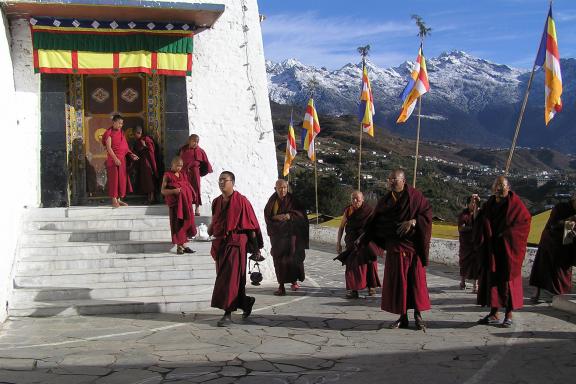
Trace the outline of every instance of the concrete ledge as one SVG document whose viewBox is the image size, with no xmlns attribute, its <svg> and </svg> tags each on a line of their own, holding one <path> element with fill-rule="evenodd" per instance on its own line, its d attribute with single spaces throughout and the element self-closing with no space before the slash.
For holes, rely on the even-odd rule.
<svg viewBox="0 0 576 384">
<path fill-rule="evenodd" d="M 576 294 L 567 294 L 563 295 L 557 295 L 553 297 L 552 306 L 557 309 L 573 314 L 576 314 Z"/>
<path fill-rule="evenodd" d="M 459 244 L 458 240 L 450 240 L 433 238 L 431 242 L 430 253 L 429 257 L 431 262 L 454 266 L 458 266 L 459 264 L 458 252 Z M 310 238 L 315 241 L 326 243 L 335 244 L 337 236 L 338 229 L 319 225 L 310 225 Z M 528 247 L 526 253 L 523 265 L 523 276 L 529 276 L 537 249 L 534 247 Z M 576 273 L 574 277 L 576 278 Z"/>
</svg>

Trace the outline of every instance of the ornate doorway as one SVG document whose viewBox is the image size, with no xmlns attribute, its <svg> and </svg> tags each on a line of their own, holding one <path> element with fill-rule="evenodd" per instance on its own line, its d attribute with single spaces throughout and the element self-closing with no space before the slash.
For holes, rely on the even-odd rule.
<svg viewBox="0 0 576 384">
<path fill-rule="evenodd" d="M 70 189 L 69 193 L 71 205 L 94 204 L 106 198 L 106 150 L 101 141 L 102 133 L 111 126 L 111 118 L 115 113 L 124 116 L 124 131 L 130 146 L 135 128 L 139 126 L 163 148 L 162 120 L 163 110 L 163 77 L 141 74 L 127 74 L 125 75 L 97 75 L 69 76 L 69 84 L 67 110 L 67 134 L 69 173 L 71 180 L 69 180 Z"/>
</svg>

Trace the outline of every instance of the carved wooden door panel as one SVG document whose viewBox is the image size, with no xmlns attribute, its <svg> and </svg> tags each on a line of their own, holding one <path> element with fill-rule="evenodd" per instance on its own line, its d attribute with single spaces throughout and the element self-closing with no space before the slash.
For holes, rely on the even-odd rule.
<svg viewBox="0 0 576 384">
<path fill-rule="evenodd" d="M 133 137 L 134 129 L 138 126 L 147 127 L 146 101 L 146 79 L 144 75 L 135 74 L 135 75 L 110 76 L 102 75 L 84 75 L 84 129 L 86 164 L 86 191 L 89 198 L 101 198 L 107 196 L 105 161 L 107 157 L 106 149 L 101 140 L 102 136 L 106 129 L 110 127 L 113 115 L 118 114 L 122 115 L 124 119 L 124 130 L 129 143 Z"/>
</svg>

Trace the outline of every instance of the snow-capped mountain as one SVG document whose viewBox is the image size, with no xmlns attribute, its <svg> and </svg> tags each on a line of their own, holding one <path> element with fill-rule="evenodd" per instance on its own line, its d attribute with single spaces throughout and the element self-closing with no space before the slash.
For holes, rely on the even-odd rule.
<svg viewBox="0 0 576 384">
<path fill-rule="evenodd" d="M 422 136 L 429 139 L 462 142 L 481 145 L 504 146 L 510 143 L 529 75 L 528 71 L 490 62 L 470 55 L 461 51 L 453 51 L 427 60 L 431 91 L 423 97 L 422 106 Z M 306 65 L 293 58 L 280 63 L 266 62 L 270 99 L 281 104 L 304 105 L 308 97 L 308 82 L 314 78 L 319 82 L 314 98 L 319 113 L 333 115 L 356 114 L 361 76 L 361 64 L 348 64 L 339 69 L 331 71 Z M 544 124 L 543 110 L 544 94 L 543 75 L 541 71 L 536 74 L 519 140 L 520 145 L 537 147 L 548 146 L 568 152 L 576 152 L 576 127 L 572 122 L 576 115 L 575 92 L 576 59 L 561 59 L 564 84 L 564 111 L 556 116 L 547 129 Z M 413 63 L 408 61 L 397 67 L 387 69 L 381 68 L 368 61 L 367 65 L 374 96 L 376 111 L 375 122 L 380 126 L 402 135 L 414 136 L 415 113 L 406 124 L 399 125 L 395 122 L 402 106 L 399 96 L 405 85 Z"/>
</svg>

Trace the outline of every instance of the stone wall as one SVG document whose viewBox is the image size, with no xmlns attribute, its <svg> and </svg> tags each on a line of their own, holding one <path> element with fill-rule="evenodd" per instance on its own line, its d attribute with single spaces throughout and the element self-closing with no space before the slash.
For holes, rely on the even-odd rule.
<svg viewBox="0 0 576 384">
<path fill-rule="evenodd" d="M 6 141 L 0 154 L 0 164 L 2 164 L 2 177 L 6 185 L 0 189 L 0 211 L 2 215 L 0 222 L 0 323 L 6 318 L 6 306 L 11 286 L 11 271 L 20 230 L 20 218 L 25 205 L 37 204 L 37 182 L 30 180 L 29 174 L 37 174 L 38 158 L 38 137 L 32 133 L 30 123 L 36 119 L 33 98 L 35 91 L 33 84 L 22 84 L 23 76 L 16 76 L 13 66 L 26 53 L 16 54 L 10 50 L 11 44 L 17 45 L 21 42 L 22 34 L 10 30 L 8 22 L 2 12 L 2 17 L 0 29 L 0 88 L 2 92 L 2 101 L 0 105 L 0 120 Z M 15 83 L 20 85 L 19 89 L 15 91 Z"/>
<path fill-rule="evenodd" d="M 449 240 L 433 238 L 431 241 L 430 252 L 430 261 L 447 265 L 458 266 L 458 251 L 459 245 L 458 240 Z M 310 238 L 315 241 L 332 244 L 335 246 L 338 228 L 332 228 L 323 226 L 311 225 Z M 528 277 L 530 274 L 537 248 L 533 247 L 528 247 L 523 265 L 523 276 Z"/>
<path fill-rule="evenodd" d="M 262 226 L 264 224 L 262 211 L 277 178 L 277 169 L 258 8 L 257 0 L 220 0 L 215 2 L 225 4 L 226 10 L 212 28 L 195 35 L 192 76 L 185 78 L 187 99 L 183 107 L 188 113 L 189 133 L 200 134 L 200 145 L 207 151 L 215 172 L 203 178 L 203 202 L 202 214 L 209 215 L 211 201 L 220 194 L 217 181 L 219 173 L 224 169 L 236 173 L 236 189 L 247 196 L 253 205 Z M 3 177 L 10 182 L 10 188 L 3 188 L 0 207 L 3 217 L 0 268 L 0 322 L 5 318 L 5 304 L 11 280 L 10 271 L 20 231 L 19 221 L 24 207 L 40 207 L 40 159 L 41 149 L 40 82 L 41 76 L 33 71 L 32 45 L 29 26 L 26 20 L 11 20 L 7 22 L 4 18 L 0 35 L 0 85 L 4 96 L 0 109 L 3 129 L 8 132 L 10 141 L 0 153 L 0 160 L 7 165 L 3 171 Z M 274 277 L 268 238 L 264 233 L 266 245 L 264 254 L 267 258 L 262 270 L 266 279 Z M 189 0 L 195 3 L 215 3 L 212 0 Z"/>
<path fill-rule="evenodd" d="M 190 132 L 200 135 L 200 146 L 205 149 L 215 171 L 202 179 L 203 201 L 202 214 L 209 215 L 210 204 L 220 193 L 217 182 L 220 171 L 231 170 L 236 176 L 236 189 L 249 198 L 253 205 L 261 225 L 264 226 L 263 211 L 266 202 L 273 190 L 275 181 L 278 176 L 268 92 L 258 7 L 256 0 L 222 0 L 216 2 L 225 4 L 226 10 L 212 28 L 195 35 L 192 76 L 187 78 L 188 96 L 188 113 L 190 124 Z M 273 278 L 272 261 L 267 252 L 267 258 L 263 272 L 266 278 Z M 264 234 L 265 240 L 269 249 L 268 237 Z"/>
</svg>

